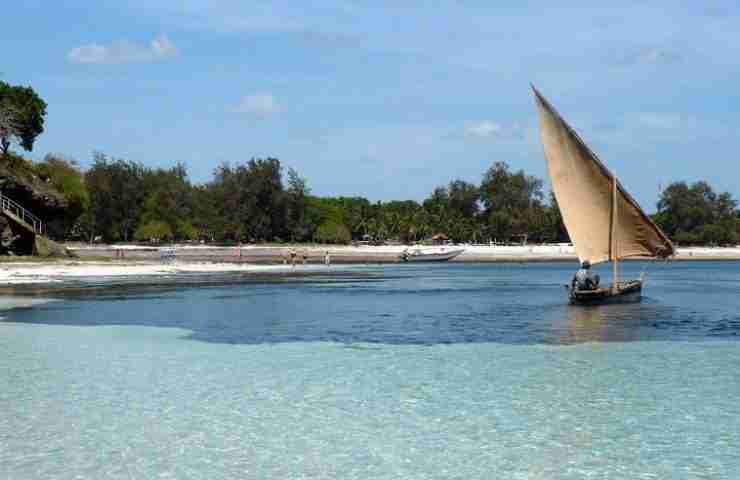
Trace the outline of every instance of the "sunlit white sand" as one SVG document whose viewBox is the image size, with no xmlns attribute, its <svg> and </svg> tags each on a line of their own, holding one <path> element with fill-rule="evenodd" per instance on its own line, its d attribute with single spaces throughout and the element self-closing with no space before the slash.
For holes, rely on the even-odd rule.
<svg viewBox="0 0 740 480">
<path fill-rule="evenodd" d="M 285 264 L 273 265 L 260 265 L 232 262 L 198 262 L 179 259 L 172 262 L 156 261 L 115 261 L 105 262 L 83 261 L 19 262 L 0 264 L 0 284 L 11 285 L 17 284 L 56 283 L 68 280 L 100 277 L 111 278 L 169 276 L 181 274 L 250 272 L 259 273 L 300 271 L 321 271 L 325 266 L 316 262 L 317 257 L 322 259 L 327 249 L 335 259 L 348 255 L 371 262 L 374 255 L 400 254 L 406 246 L 391 245 L 387 246 L 316 246 L 296 248 L 300 256 L 305 251 L 315 263 L 293 267 Z M 553 260 L 572 261 L 576 259 L 575 250 L 570 244 L 555 245 L 507 246 L 468 245 L 458 259 L 472 261 L 486 261 L 505 260 L 524 261 Z M 678 249 L 676 259 L 722 260 L 740 259 L 740 248 L 719 248 L 694 247 Z M 278 257 L 284 256 L 292 247 L 241 246 L 242 254 L 249 255 L 250 250 L 275 250 Z M 185 250 L 207 248 L 200 246 L 180 246 L 176 248 Z M 130 250 L 149 249 L 153 247 L 124 246 Z M 222 247 L 222 250 L 238 252 L 237 247 Z M 331 268 L 349 268 L 337 264 Z"/>
<path fill-rule="evenodd" d="M 233 263 L 206 263 L 184 262 L 161 263 L 153 262 L 130 263 L 124 262 L 105 262 L 101 263 L 85 262 L 67 262 L 33 263 L 10 263 L 0 266 L 0 284 L 18 284 L 51 283 L 63 282 L 67 280 L 91 278 L 108 278 L 162 276 L 170 276 L 180 274 L 205 273 L 254 272 L 288 272 L 299 268 L 303 271 L 321 268 L 320 266 L 302 266 L 293 268 L 285 265 L 257 265 Z"/>
<path fill-rule="evenodd" d="M 177 251 L 187 252 L 200 251 L 218 252 L 222 255 L 238 257 L 240 250 L 243 255 L 249 255 L 254 251 L 273 251 L 276 256 L 286 256 L 291 249 L 301 254 L 305 252 L 312 258 L 322 257 L 327 250 L 333 255 L 348 255 L 371 258 L 376 255 L 400 254 L 409 245 L 383 245 L 379 246 L 361 245 L 288 245 L 284 246 L 264 245 L 247 245 L 228 247 L 219 247 L 208 245 L 186 245 L 174 245 Z M 455 246 L 455 248 L 464 247 L 465 251 L 457 260 L 476 259 L 481 261 L 513 258 L 525 260 L 564 259 L 573 259 L 576 255 L 574 247 L 568 244 L 499 245 L 467 244 Z M 682 247 L 677 249 L 676 259 L 740 259 L 740 246 L 734 247 Z M 158 251 L 158 247 L 127 245 L 111 245 L 107 247 L 76 245 L 71 250 L 83 251 L 90 248 L 96 249 Z"/>
</svg>

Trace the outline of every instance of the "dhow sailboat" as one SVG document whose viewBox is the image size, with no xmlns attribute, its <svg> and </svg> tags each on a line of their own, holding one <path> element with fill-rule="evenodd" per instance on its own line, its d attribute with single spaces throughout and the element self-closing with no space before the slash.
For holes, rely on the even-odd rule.
<svg viewBox="0 0 740 480">
<path fill-rule="evenodd" d="M 611 261 L 613 265 L 613 282 L 611 286 L 579 291 L 573 283 L 568 287 L 571 304 L 595 304 L 640 301 L 643 283 L 641 279 L 621 280 L 619 269 L 619 259 L 641 257 L 665 258 L 674 255 L 675 248 L 669 239 L 622 186 L 613 173 L 599 159 L 534 86 L 532 86 L 538 111 L 542 142 L 553 190 L 559 206 L 565 226 L 581 262 L 588 261 L 592 265 Z"/>
</svg>

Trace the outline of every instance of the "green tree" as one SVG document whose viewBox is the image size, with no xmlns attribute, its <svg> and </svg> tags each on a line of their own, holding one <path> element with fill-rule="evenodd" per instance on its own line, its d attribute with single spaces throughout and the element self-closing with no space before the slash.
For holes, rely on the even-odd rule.
<svg viewBox="0 0 740 480">
<path fill-rule="evenodd" d="M 175 237 L 180 239 L 187 240 L 193 240 L 199 238 L 201 235 L 201 231 L 196 227 L 188 220 L 179 220 L 176 224 L 175 231 Z"/>
<path fill-rule="evenodd" d="M 245 164 L 240 164 L 233 167 L 228 164 L 223 164 L 216 169 L 215 178 L 211 186 L 215 204 L 218 209 L 217 214 L 223 216 L 224 239 L 240 240 L 272 240 L 282 238 L 287 232 L 286 197 L 282 182 L 280 160 L 273 158 L 253 159 Z"/>
<path fill-rule="evenodd" d="M 535 177 L 527 175 L 521 170 L 512 173 L 505 162 L 497 162 L 485 172 L 480 189 L 480 194 L 484 207 L 484 215 L 489 236 L 501 240 L 508 240 L 517 235 L 530 235 L 541 229 L 543 212 L 543 181 Z"/>
<path fill-rule="evenodd" d="M 316 239 L 323 243 L 346 244 L 351 241 L 351 237 L 349 229 L 345 225 L 336 222 L 332 220 L 328 220 L 319 226 L 316 233 Z"/>
<path fill-rule="evenodd" d="M 44 122 L 46 114 L 46 104 L 31 87 L 16 86 L 0 81 L 0 149 L 3 154 L 7 154 L 12 141 L 16 139 L 22 148 L 28 151 L 32 150 L 36 137 L 44 132 Z"/>
<path fill-rule="evenodd" d="M 173 232 L 171 228 L 167 223 L 160 221 L 149 221 L 151 222 L 144 223 L 137 228 L 134 234 L 134 238 L 139 241 L 152 241 L 157 242 L 173 239 Z"/>
<path fill-rule="evenodd" d="M 312 196 L 308 196 L 306 206 L 306 222 L 309 227 L 309 238 L 314 240 L 321 241 L 318 237 L 318 230 L 321 225 L 326 224 L 331 224 L 344 225 L 345 219 L 345 213 L 342 207 L 342 203 L 335 198 L 324 198 Z"/>
<path fill-rule="evenodd" d="M 218 200 L 222 195 L 216 192 L 219 187 L 211 183 L 204 185 L 195 185 L 191 192 L 193 204 L 193 217 L 191 222 L 197 233 L 197 238 L 210 241 L 223 241 L 226 229 L 226 219 L 219 213 L 221 210 Z"/>
<path fill-rule="evenodd" d="M 416 226 L 418 230 L 424 232 L 423 237 L 436 233 L 444 233 L 456 242 L 467 242 L 478 236 L 480 230 L 479 207 L 480 191 L 477 186 L 459 179 L 451 181 L 447 186 L 440 186 L 434 189 L 430 197 L 424 200 L 423 209 L 427 214 L 423 216 L 424 224 Z"/>
<path fill-rule="evenodd" d="M 522 170 L 512 173 L 505 162 L 497 162 L 485 172 L 480 189 L 480 196 L 487 214 L 495 210 L 503 210 L 512 214 L 526 209 L 541 203 L 543 198 L 543 181 L 535 177 L 528 175 Z"/>
<path fill-rule="evenodd" d="M 449 204 L 449 208 L 457 212 L 464 218 L 472 218 L 478 214 L 479 206 L 480 191 L 477 186 L 459 179 L 456 179 L 449 183 L 447 189 L 447 193 Z"/>
<path fill-rule="evenodd" d="M 43 161 L 36 165 L 36 170 L 41 178 L 49 182 L 54 189 L 63 194 L 67 204 L 64 217 L 60 219 L 60 231 L 55 233 L 59 236 L 66 237 L 75 235 L 75 225 L 80 216 L 87 211 L 90 201 L 83 175 L 77 163 L 73 160 L 69 160 L 57 155 L 47 154 Z"/>
<path fill-rule="evenodd" d="M 110 159 L 104 154 L 97 152 L 94 155 L 93 166 L 85 173 L 85 182 L 90 200 L 90 212 L 93 218 L 88 218 L 85 223 L 90 227 L 94 227 L 94 231 L 87 233 L 93 238 L 99 235 L 108 241 L 129 241 L 138 224 L 142 211 L 142 207 L 147 194 L 144 182 L 144 178 L 146 171 L 145 167 L 139 163 L 118 159 Z"/>
<path fill-rule="evenodd" d="M 546 229 L 545 238 L 547 241 L 558 242 L 569 242 L 570 240 L 567 230 L 564 224 L 561 212 L 556 198 L 554 192 L 550 191 L 549 204 L 546 210 Z"/>
<path fill-rule="evenodd" d="M 699 181 L 690 185 L 685 182 L 674 182 L 664 189 L 658 201 L 658 211 L 653 217 L 657 224 L 671 237 L 680 243 L 708 243 L 717 244 L 732 243 L 737 241 L 738 228 L 737 221 L 737 203 L 727 191 L 718 195 L 707 182 Z"/>
<path fill-rule="evenodd" d="M 81 238 L 87 241 L 91 244 L 93 243 L 99 230 L 98 227 L 93 204 L 90 209 L 84 212 L 77 220 L 73 226 L 69 237 L 76 238 Z"/>
<path fill-rule="evenodd" d="M 287 228 L 289 232 L 291 241 L 302 241 L 310 238 L 311 229 L 307 223 L 306 218 L 307 199 L 310 194 L 310 190 L 305 179 L 293 168 L 289 168 L 288 173 L 287 204 Z"/>
<path fill-rule="evenodd" d="M 733 245 L 737 243 L 738 239 L 738 232 L 740 229 L 740 223 L 735 217 L 728 217 L 719 222 L 705 225 L 701 230 L 700 237 L 702 243 L 714 245 Z"/>
<path fill-rule="evenodd" d="M 194 210 L 193 199 L 193 188 L 188 180 L 187 171 L 183 164 L 177 164 L 174 168 L 167 169 L 145 170 L 143 180 L 147 194 L 142 206 L 142 211 L 140 221 L 144 223 L 161 222 L 167 223 L 174 239 L 190 239 L 195 237 L 194 228 L 191 222 Z"/>
</svg>

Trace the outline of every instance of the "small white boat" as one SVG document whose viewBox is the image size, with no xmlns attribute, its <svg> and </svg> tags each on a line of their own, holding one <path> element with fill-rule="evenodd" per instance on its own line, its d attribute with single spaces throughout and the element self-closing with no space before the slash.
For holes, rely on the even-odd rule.
<svg viewBox="0 0 740 480">
<path fill-rule="evenodd" d="M 456 257 L 464 252 L 465 248 L 432 247 L 408 247 L 400 255 L 401 260 L 408 262 L 423 262 L 446 261 Z"/>
</svg>

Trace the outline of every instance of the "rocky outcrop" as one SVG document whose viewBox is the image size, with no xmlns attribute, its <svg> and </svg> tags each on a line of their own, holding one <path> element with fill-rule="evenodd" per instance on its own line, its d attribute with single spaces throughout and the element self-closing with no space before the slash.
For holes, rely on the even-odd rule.
<svg viewBox="0 0 740 480">
<path fill-rule="evenodd" d="M 64 215 L 67 203 L 63 195 L 55 190 L 44 180 L 35 175 L 32 171 L 22 168 L 14 168 L 0 158 L 0 192 L 18 203 L 44 221 L 48 223 Z"/>
<path fill-rule="evenodd" d="M 0 255 L 7 255 L 11 256 L 24 255 L 32 255 L 44 257 L 75 257 L 77 256 L 62 245 L 46 237 L 32 233 L 27 227 L 22 225 L 7 215 L 0 213 Z"/>
<path fill-rule="evenodd" d="M 56 234 L 55 226 L 61 223 L 57 220 L 63 218 L 67 204 L 62 194 L 54 190 L 47 182 L 40 178 L 24 164 L 13 164 L 0 156 L 0 193 L 19 204 L 46 223 L 47 230 L 52 236 Z M 30 255 L 48 251 L 55 255 L 61 255 L 65 248 L 48 248 L 44 238 L 36 235 L 11 215 L 5 215 L 0 209 L 0 255 Z M 37 238 L 41 238 L 42 248 L 38 249 Z"/>
<path fill-rule="evenodd" d="M 64 246 L 45 237 L 36 234 L 34 241 L 33 250 L 33 255 L 44 257 L 78 257 Z"/>
<path fill-rule="evenodd" d="M 5 215 L 0 214 L 0 255 L 31 255 L 33 252 L 33 244 L 35 235 Z"/>
</svg>

